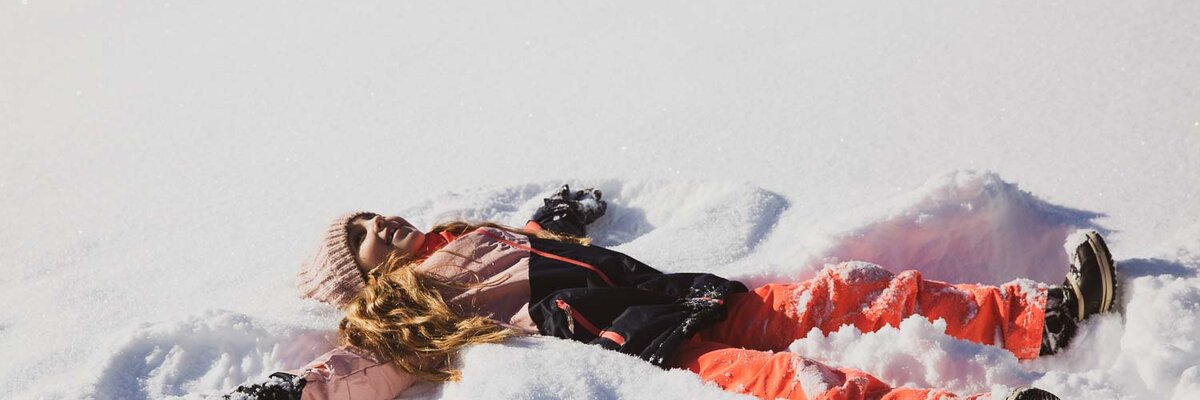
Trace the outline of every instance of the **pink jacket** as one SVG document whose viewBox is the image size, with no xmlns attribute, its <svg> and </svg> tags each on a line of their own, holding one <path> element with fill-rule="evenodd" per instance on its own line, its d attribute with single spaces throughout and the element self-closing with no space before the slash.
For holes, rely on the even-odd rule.
<svg viewBox="0 0 1200 400">
<path fill-rule="evenodd" d="M 302 377 L 306 381 L 302 394 L 303 400 L 358 399 L 394 399 L 415 382 L 415 378 L 389 363 L 380 363 L 350 347 L 340 347 L 324 354 L 302 369 L 288 372 Z"/>
<path fill-rule="evenodd" d="M 472 283 L 477 277 L 484 283 L 470 290 L 454 289 L 443 290 L 442 294 L 447 303 L 464 314 L 486 316 L 514 329 L 531 334 L 538 332 L 529 316 L 528 305 L 530 290 L 528 279 L 530 252 L 476 231 L 458 237 L 417 266 L 418 270 L 441 276 L 457 282 Z M 303 377 L 306 381 L 302 398 L 306 400 L 345 399 L 394 399 L 417 380 L 394 365 L 375 361 L 363 351 L 343 346 L 322 355 L 302 369 L 288 372 Z M 492 235 L 528 248 L 528 237 L 499 229 L 481 228 Z"/>
</svg>

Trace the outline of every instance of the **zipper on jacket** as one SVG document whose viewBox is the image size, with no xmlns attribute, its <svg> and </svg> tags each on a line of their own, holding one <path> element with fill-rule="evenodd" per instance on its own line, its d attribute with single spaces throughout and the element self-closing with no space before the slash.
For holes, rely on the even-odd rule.
<svg viewBox="0 0 1200 400">
<path fill-rule="evenodd" d="M 574 309 L 566 302 L 560 298 L 554 300 L 557 307 L 565 312 L 568 324 L 568 329 L 573 336 L 575 332 L 574 326 L 576 322 L 586 330 L 595 336 L 599 336 L 601 332 L 598 328 L 583 316 L 579 311 Z"/>
</svg>

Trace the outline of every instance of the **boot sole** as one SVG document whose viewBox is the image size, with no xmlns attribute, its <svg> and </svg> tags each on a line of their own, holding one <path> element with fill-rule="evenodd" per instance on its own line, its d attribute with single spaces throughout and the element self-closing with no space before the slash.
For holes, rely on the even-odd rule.
<svg viewBox="0 0 1200 400">
<path fill-rule="evenodd" d="M 1106 244 L 1097 232 L 1089 232 L 1087 235 L 1087 242 L 1096 256 L 1099 267 L 1103 290 L 1100 306 L 1097 313 L 1104 313 L 1110 311 L 1115 297 L 1115 270 L 1111 255 L 1108 250 Z M 1077 321 L 1085 320 L 1086 314 L 1085 302 L 1080 283 L 1081 282 L 1072 282 L 1072 288 L 1076 295 L 1078 307 Z"/>
<path fill-rule="evenodd" d="M 1092 246 L 1094 253 L 1098 255 L 1098 262 L 1101 268 L 1102 278 L 1105 290 L 1101 305 L 1100 312 L 1107 312 L 1111 309 L 1115 294 L 1115 268 L 1111 256 L 1103 239 L 1095 232 L 1091 232 L 1087 234 L 1089 246 Z"/>
</svg>

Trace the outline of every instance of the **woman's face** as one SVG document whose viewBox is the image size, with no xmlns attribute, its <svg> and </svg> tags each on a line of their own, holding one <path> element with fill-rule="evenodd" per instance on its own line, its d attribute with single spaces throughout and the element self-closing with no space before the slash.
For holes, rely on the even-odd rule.
<svg viewBox="0 0 1200 400">
<path fill-rule="evenodd" d="M 366 214 L 353 219 L 348 228 L 348 235 L 351 250 L 354 254 L 360 268 L 365 275 L 381 264 L 391 252 L 409 253 L 418 249 L 424 244 L 425 234 L 403 218 L 395 216 L 384 217 L 376 214 Z"/>
</svg>

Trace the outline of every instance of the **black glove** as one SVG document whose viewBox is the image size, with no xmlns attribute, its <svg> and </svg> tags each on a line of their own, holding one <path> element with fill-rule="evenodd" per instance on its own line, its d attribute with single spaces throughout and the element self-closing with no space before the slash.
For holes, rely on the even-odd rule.
<svg viewBox="0 0 1200 400">
<path fill-rule="evenodd" d="M 222 397 L 227 400 L 299 400 L 306 382 L 303 378 L 283 372 L 275 372 L 266 382 L 245 386 L 240 386 L 233 392 Z"/>
<path fill-rule="evenodd" d="M 572 192 L 568 185 L 563 185 L 560 190 L 544 200 L 544 205 L 537 210 L 531 219 L 545 229 L 555 233 L 586 237 L 586 226 L 604 215 L 607 208 L 607 203 L 601 199 L 602 195 L 600 191 L 593 188 Z"/>
</svg>

